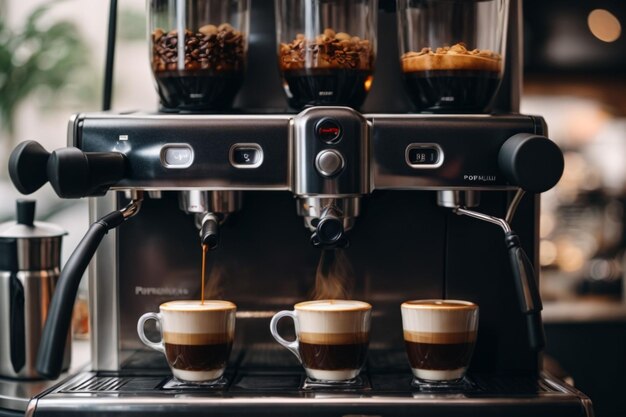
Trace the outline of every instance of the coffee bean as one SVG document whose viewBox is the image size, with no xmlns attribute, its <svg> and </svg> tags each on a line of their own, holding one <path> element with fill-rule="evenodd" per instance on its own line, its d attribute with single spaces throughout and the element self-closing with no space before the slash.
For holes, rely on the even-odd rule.
<svg viewBox="0 0 626 417">
<path fill-rule="evenodd" d="M 297 34 L 296 38 L 290 43 L 281 43 L 279 50 L 279 62 L 283 70 L 310 68 L 345 68 L 367 70 L 371 70 L 373 63 L 373 52 L 369 40 L 362 40 L 358 37 L 353 37 L 347 33 L 343 32 L 336 33 L 332 28 L 326 28 L 323 33 L 318 35 L 313 39 L 306 39 L 303 34 Z"/>
<path fill-rule="evenodd" d="M 485 58 L 489 58 L 493 60 L 501 60 L 502 58 L 499 54 L 489 50 L 482 50 L 476 49 L 468 50 L 466 45 L 462 42 L 461 42 L 451 46 L 446 46 L 435 48 L 435 50 L 429 47 L 423 47 L 420 52 L 410 51 L 402 55 L 402 60 L 405 60 L 425 55 L 474 55 Z"/>
<path fill-rule="evenodd" d="M 243 70 L 245 59 L 244 53 L 245 47 L 245 37 L 240 31 L 236 30 L 228 23 L 217 25 L 204 25 L 195 33 L 186 28 L 185 32 L 184 51 L 185 70 L 204 69 L 211 69 L 217 71 L 239 71 Z M 160 71 L 178 69 L 169 64 L 177 65 L 179 49 L 177 31 L 173 30 L 166 33 L 160 27 L 153 31 L 152 38 L 153 42 L 152 47 L 152 66 L 154 71 Z"/>
<path fill-rule="evenodd" d="M 153 33 L 153 39 L 154 41 L 158 41 L 164 34 L 163 30 L 159 29 L 156 29 Z"/>
<path fill-rule="evenodd" d="M 211 35 L 217 33 L 218 30 L 216 26 L 214 25 L 208 24 L 210 25 L 205 25 L 199 28 L 198 31 L 203 34 L 206 35 Z"/>
</svg>

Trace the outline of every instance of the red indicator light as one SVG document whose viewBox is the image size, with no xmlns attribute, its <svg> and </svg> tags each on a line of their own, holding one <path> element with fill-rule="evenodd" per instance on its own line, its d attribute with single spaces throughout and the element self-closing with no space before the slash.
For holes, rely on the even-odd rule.
<svg viewBox="0 0 626 417">
<path fill-rule="evenodd" d="M 316 125 L 316 134 L 319 139 L 327 143 L 336 143 L 340 138 L 342 134 L 342 129 L 338 122 L 333 119 L 323 119 Z"/>
</svg>

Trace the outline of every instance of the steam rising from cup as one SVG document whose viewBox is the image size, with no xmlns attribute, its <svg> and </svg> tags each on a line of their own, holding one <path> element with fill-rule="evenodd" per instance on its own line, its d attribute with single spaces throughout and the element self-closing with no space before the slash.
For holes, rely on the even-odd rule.
<svg viewBox="0 0 626 417">
<path fill-rule="evenodd" d="M 339 249 L 323 250 L 320 259 L 316 272 L 315 285 L 311 297 L 312 300 L 326 299 L 351 299 L 354 285 L 354 271 L 350 262 L 344 251 Z"/>
</svg>

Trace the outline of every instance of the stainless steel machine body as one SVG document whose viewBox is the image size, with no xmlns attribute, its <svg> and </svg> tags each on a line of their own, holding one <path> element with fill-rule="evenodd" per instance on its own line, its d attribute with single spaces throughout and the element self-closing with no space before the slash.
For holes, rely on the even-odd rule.
<svg viewBox="0 0 626 417">
<path fill-rule="evenodd" d="M 481 192 L 480 210 L 503 217 L 517 187 L 504 177 L 497 163 L 497 154 L 508 139 L 519 133 L 544 134 L 542 118 L 518 115 L 484 116 L 359 114 L 349 109 L 316 109 L 299 115 L 261 116 L 110 114 L 81 115 L 72 120 L 70 144 L 88 152 L 123 151 L 127 157 L 128 175 L 103 198 L 92 199 L 92 219 L 127 204 L 124 190 L 158 191 L 154 198 L 145 198 L 139 215 L 107 235 L 90 268 L 92 328 L 92 372 L 77 376 L 31 404 L 36 415 L 48 415 L 81 404 L 94 413 L 117 411 L 128 414 L 180 410 L 193 414 L 208 410 L 217 414 L 257 413 L 341 415 L 346 413 L 462 415 L 469 408 L 486 415 L 590 415 L 590 402 L 582 394 L 543 373 L 540 354 L 530 349 L 500 231 L 437 206 L 437 191 L 451 190 Z M 297 362 L 273 342 L 267 329 L 272 313 L 311 296 L 321 250 L 310 244 L 311 228 L 302 226 L 302 208 L 313 197 L 324 202 L 339 198 L 358 206 L 356 220 L 345 230 L 351 245 L 342 249 L 353 271 L 352 297 L 369 301 L 374 307 L 370 356 L 362 384 L 354 390 L 320 390 L 307 386 Z M 215 296 L 235 301 L 238 305 L 237 334 L 226 387 L 203 389 L 172 387 L 165 362 L 161 357 L 142 348 L 135 331 L 137 317 L 166 300 L 199 297 L 200 251 L 195 220 L 179 208 L 179 196 L 197 190 L 227 190 L 241 192 L 242 204 L 221 227 L 221 245 L 208 258 L 208 280 Z M 399 304 L 409 298 L 444 298 L 470 299 L 481 306 L 480 334 L 467 386 L 456 392 L 427 392 L 411 386 L 411 375 L 404 355 Z M 298 192 L 299 158 L 313 164 L 318 153 L 335 146 L 323 143 L 306 158 L 299 154 L 303 149 L 297 145 L 299 117 L 314 124 L 327 117 L 359 123 L 366 149 L 340 150 L 347 167 L 365 153 L 368 157 L 367 180 L 346 192 L 322 174 L 315 174 L 339 192 Z M 539 197 L 528 196 L 522 200 L 513 224 L 525 243 L 526 251 L 536 259 Z M 193 160 L 184 170 L 166 166 L 163 154 L 178 147 L 192 150 Z M 239 166 L 232 156 L 238 146 L 262 152 L 262 163 L 252 168 Z M 308 130 L 305 142 L 318 145 L 315 130 Z M 321 212 L 311 208 L 304 214 L 319 219 Z"/>
</svg>

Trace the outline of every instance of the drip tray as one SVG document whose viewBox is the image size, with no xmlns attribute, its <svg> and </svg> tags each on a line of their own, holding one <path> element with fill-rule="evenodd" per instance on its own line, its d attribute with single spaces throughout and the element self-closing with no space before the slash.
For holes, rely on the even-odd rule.
<svg viewBox="0 0 626 417">
<path fill-rule="evenodd" d="M 529 417 L 576 417 L 591 416 L 591 402 L 582 393 L 547 375 L 535 376 L 504 376 L 469 374 L 463 382 L 445 389 L 415 385 L 404 353 L 400 351 L 371 351 L 368 362 L 359 379 L 352 384 L 336 385 L 315 384 L 307 380 L 302 368 L 286 350 L 261 349 L 234 352 L 223 379 L 216 384 L 192 385 L 181 383 L 173 378 L 161 356 L 138 352 L 127 359 L 121 372 L 87 372 L 76 375 L 41 395 L 31 402 L 31 417 L 68 417 L 88 414 L 93 417 L 116 416 L 162 416 L 182 415 L 194 417 L 207 416 L 260 416 L 291 417 L 295 415 L 315 416 L 376 415 L 450 417 L 476 415 L 483 417 Z"/>
<path fill-rule="evenodd" d="M 255 395 L 259 393 L 305 394 L 311 391 L 345 393 L 348 397 L 351 393 L 360 396 L 365 394 L 374 395 L 389 393 L 401 393 L 406 395 L 433 394 L 463 394 L 470 397 L 474 394 L 500 396 L 538 396 L 563 392 L 552 384 L 548 384 L 545 380 L 521 377 L 502 377 L 468 376 L 459 383 L 446 386 L 435 386 L 427 384 L 416 383 L 411 375 L 394 373 L 384 374 L 363 374 L 353 381 L 343 384 L 326 384 L 309 380 L 303 373 L 287 372 L 278 373 L 258 372 L 248 372 L 228 373 L 215 382 L 194 384 L 180 381 L 170 375 L 116 375 L 102 373 L 87 373 L 79 375 L 55 391 L 60 394 L 107 394 L 116 393 L 120 395 L 142 393 L 150 393 L 154 395 L 166 395 L 170 393 L 219 391 L 231 394 Z"/>
<path fill-rule="evenodd" d="M 353 384 L 339 386 L 311 384 L 301 371 L 290 370 L 273 372 L 236 369 L 229 372 L 219 383 L 208 385 L 192 385 L 181 383 L 164 371 L 162 375 L 131 373 L 90 372 L 79 374 L 36 399 L 35 412 L 30 416 L 43 417 L 82 415 L 98 416 L 132 416 L 155 415 L 216 416 L 255 415 L 284 417 L 297 415 L 316 416 L 375 415 L 393 415 L 404 416 L 423 415 L 447 417 L 478 415 L 482 417 L 526 417 L 530 415 L 534 417 L 591 417 L 591 402 L 583 394 L 555 379 L 545 376 L 537 377 L 469 375 L 463 383 L 453 386 L 450 390 L 414 385 L 412 375 L 406 372 L 379 373 L 369 369 Z"/>
</svg>

